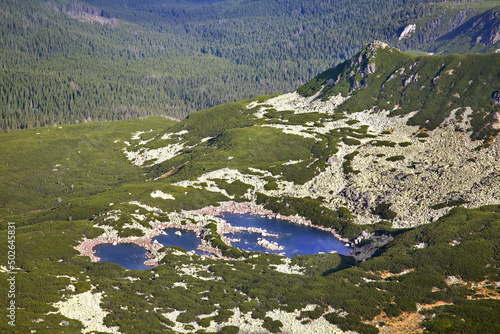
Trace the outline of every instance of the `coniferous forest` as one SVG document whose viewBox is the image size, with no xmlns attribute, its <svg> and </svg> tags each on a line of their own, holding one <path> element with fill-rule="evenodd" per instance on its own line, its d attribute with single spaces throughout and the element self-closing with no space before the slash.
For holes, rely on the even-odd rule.
<svg viewBox="0 0 500 334">
<path fill-rule="evenodd" d="M 457 27 L 468 19 L 497 5 L 497 1 L 453 2 L 418 0 L 337 1 L 265 0 L 255 1 L 243 0 L 127 1 L 75 0 L 24 1 L 0 0 L 0 130 L 5 131 L 57 124 L 124 119 L 152 115 L 183 118 L 192 112 L 227 102 L 240 100 L 266 94 L 292 91 L 322 71 L 350 57 L 368 42 L 376 39 L 392 43 L 402 49 L 426 48 L 429 42 Z M 418 34 L 399 42 L 398 37 L 405 26 L 415 21 L 422 22 Z"/>
</svg>

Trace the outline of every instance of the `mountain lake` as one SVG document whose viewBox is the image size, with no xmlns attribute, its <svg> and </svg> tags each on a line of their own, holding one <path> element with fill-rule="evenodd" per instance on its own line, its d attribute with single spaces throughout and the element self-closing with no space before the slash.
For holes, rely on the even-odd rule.
<svg viewBox="0 0 500 334">
<path fill-rule="evenodd" d="M 234 227 L 259 228 L 268 231 L 264 236 L 259 233 L 244 231 L 226 234 L 224 236 L 233 239 L 232 246 L 248 251 L 257 251 L 284 255 L 290 257 L 297 255 L 305 255 L 335 252 L 342 255 L 349 255 L 351 249 L 329 232 L 305 225 L 301 225 L 278 219 L 249 214 L 222 213 L 221 217 Z M 112 262 L 120 265 L 128 269 L 146 270 L 152 268 L 143 264 L 147 258 L 145 248 L 129 243 L 116 244 L 118 245 L 106 244 L 94 246 L 95 255 L 101 258 L 101 262 Z M 193 251 L 199 255 L 209 255 L 197 249 L 197 246 L 201 244 L 201 240 L 197 237 L 195 232 L 170 228 L 165 230 L 166 234 L 153 238 L 166 247 L 178 246 L 187 251 Z M 265 248 L 258 244 L 263 239 L 281 249 L 272 250 Z"/>
</svg>

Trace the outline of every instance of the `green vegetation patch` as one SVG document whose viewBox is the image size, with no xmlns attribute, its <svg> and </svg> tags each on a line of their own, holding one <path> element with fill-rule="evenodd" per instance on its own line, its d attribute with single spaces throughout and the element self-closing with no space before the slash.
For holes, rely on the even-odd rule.
<svg viewBox="0 0 500 334">
<path fill-rule="evenodd" d="M 264 318 L 263 327 L 267 329 L 272 333 L 276 333 L 280 332 L 281 328 L 283 325 L 283 323 L 281 321 L 277 320 L 273 320 L 273 319 L 269 317 L 266 317 Z"/>
<path fill-rule="evenodd" d="M 278 188 L 278 183 L 275 181 L 271 181 L 269 182 L 264 185 L 264 189 L 269 191 L 270 190 L 277 190 Z"/>
<path fill-rule="evenodd" d="M 348 175 L 351 174 L 356 174 L 360 172 L 359 170 L 354 170 L 352 166 L 352 162 L 355 156 L 356 156 L 360 153 L 357 151 L 355 151 L 351 153 L 344 156 L 345 161 L 343 162 L 343 166 L 342 164 L 344 174 Z"/>
<path fill-rule="evenodd" d="M 428 138 L 429 136 L 429 134 L 425 132 L 421 132 L 417 134 L 416 137 L 419 138 Z"/>
<path fill-rule="evenodd" d="M 372 325 L 364 324 L 361 320 L 359 316 L 355 316 L 349 314 L 344 317 L 339 315 L 335 313 L 331 313 L 324 315 L 325 319 L 332 323 L 336 325 L 342 330 L 353 330 L 359 333 L 366 334 L 374 334 L 379 333 L 378 329 Z"/>
<path fill-rule="evenodd" d="M 500 306 L 500 301 L 496 300 L 470 300 L 460 299 L 453 305 L 440 306 L 424 313 L 426 317 L 423 324 L 430 333 L 456 333 L 460 332 L 467 333 L 496 333 L 500 331 L 500 318 L 498 310 Z"/>
<path fill-rule="evenodd" d="M 182 137 L 188 140 L 188 145 L 195 145 L 202 139 L 209 137 L 215 137 L 227 130 L 237 128 L 242 128 L 251 126 L 257 123 L 252 117 L 254 110 L 245 108 L 248 104 L 254 101 L 258 101 L 258 99 L 248 100 L 224 104 L 207 109 L 199 111 L 190 115 L 175 126 L 168 129 L 167 133 L 176 133 L 182 131 L 189 131 Z"/>
<path fill-rule="evenodd" d="M 431 208 L 436 210 L 441 209 L 447 207 L 452 207 L 459 206 L 464 204 L 469 203 L 469 202 L 461 198 L 460 199 L 447 201 L 448 202 L 439 203 L 432 206 Z"/>
<path fill-rule="evenodd" d="M 372 211 L 372 214 L 377 215 L 382 219 L 389 220 L 396 218 L 397 215 L 396 212 L 392 211 L 390 208 L 392 204 L 385 202 L 381 202 L 383 203 L 379 203 Z"/>
<path fill-rule="evenodd" d="M 402 155 L 395 155 L 397 156 L 393 156 L 386 158 L 386 161 L 390 161 L 392 162 L 404 160 L 406 158 Z"/>
<path fill-rule="evenodd" d="M 169 129 L 169 133 L 182 131 L 183 129 L 190 131 L 182 136 L 193 146 L 204 138 L 213 137 L 202 145 L 198 145 L 183 152 L 182 154 L 149 169 L 148 174 L 152 179 L 177 168 L 177 173 L 168 177 L 172 182 L 187 179 L 192 179 L 210 171 L 225 168 L 230 168 L 246 170 L 250 167 L 269 170 L 276 175 L 283 173 L 286 179 L 292 180 L 293 176 L 289 176 L 288 171 L 292 171 L 292 175 L 297 175 L 299 166 L 281 164 L 293 160 L 302 160 L 311 163 L 314 155 L 321 154 L 315 148 L 316 143 L 314 139 L 284 133 L 279 129 L 268 127 L 256 126 L 255 121 L 249 121 L 248 112 L 244 107 L 247 103 L 230 105 L 192 114 L 187 120 Z M 274 170 L 269 168 L 274 165 Z M 316 169 L 312 169 L 314 175 Z"/>
<path fill-rule="evenodd" d="M 132 131 L 148 131 L 153 128 L 169 127 L 176 122 L 156 117 L 151 118 L 114 122 L 91 123 L 56 127 L 48 127 L 8 133 L 0 133 L 0 154 L 3 158 L 0 168 L 0 217 L 35 210 L 52 208 L 80 197 L 89 197 L 125 183 L 145 180 L 141 169 L 128 161 L 123 153 L 124 141 L 130 139 Z"/>
<path fill-rule="evenodd" d="M 414 271 L 405 275 L 395 276 L 385 283 L 379 286 L 385 290 L 395 291 L 396 295 L 396 305 L 391 306 L 391 313 L 395 315 L 402 310 L 415 310 L 415 302 L 428 303 L 438 300 L 453 302 L 457 301 L 458 296 L 464 296 L 465 287 L 458 285 L 447 286 L 443 278 L 449 276 L 459 277 L 466 281 L 478 282 L 487 279 L 499 281 L 497 238 L 499 232 L 498 220 L 500 216 L 500 206 L 487 206 L 477 209 L 469 210 L 462 208 L 454 208 L 447 215 L 432 223 L 401 234 L 391 243 L 385 246 L 380 255 L 360 264 L 361 268 L 372 271 L 387 270 L 393 273 L 399 273 L 410 268 Z M 480 309 L 470 313 L 470 316 L 480 316 Z M 433 287 L 438 287 L 440 291 L 433 292 Z M 425 245 L 421 248 L 414 247 L 417 245 Z"/>
<path fill-rule="evenodd" d="M 234 195 L 236 200 L 243 200 L 242 197 L 247 193 L 248 189 L 252 188 L 251 186 L 238 180 L 236 180 L 230 183 L 224 180 L 218 179 L 213 180 L 216 181 L 218 187 L 222 189 L 225 189 L 229 195 Z"/>
<path fill-rule="evenodd" d="M 380 146 L 389 147 L 395 147 L 396 145 L 396 143 L 394 142 L 378 140 L 372 140 L 374 141 L 370 141 L 370 144 L 377 147 L 382 147 Z"/>
<path fill-rule="evenodd" d="M 345 137 L 343 137 L 342 140 L 344 143 L 345 144 L 349 146 L 358 146 L 362 143 L 359 140 L 351 138 Z"/>
</svg>

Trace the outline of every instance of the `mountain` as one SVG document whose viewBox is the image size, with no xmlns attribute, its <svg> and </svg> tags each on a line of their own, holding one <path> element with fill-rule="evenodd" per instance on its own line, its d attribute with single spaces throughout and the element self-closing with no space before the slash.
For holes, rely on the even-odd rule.
<svg viewBox="0 0 500 334">
<path fill-rule="evenodd" d="M 493 139 L 498 133 L 493 126 L 498 118 L 498 85 L 499 74 L 492 70 L 498 66 L 499 57 L 495 54 L 467 56 L 453 55 L 443 57 L 415 56 L 405 55 L 382 43 L 374 43 L 352 59 L 336 67 L 325 72 L 298 89 L 300 95 L 307 97 L 317 94 L 324 102 L 336 94 L 341 99 L 353 96 L 341 105 L 340 110 L 348 112 L 356 112 L 369 109 L 390 111 L 390 116 L 413 114 L 408 121 L 408 125 L 417 125 L 422 130 L 435 130 L 452 112 L 465 106 L 472 108 L 479 115 L 471 119 L 472 138 L 485 139 Z"/>
<path fill-rule="evenodd" d="M 402 26 L 398 31 L 399 36 L 397 40 L 390 40 L 390 44 L 395 46 L 402 50 L 407 50 L 413 52 L 426 52 L 443 54 L 462 53 L 487 53 L 495 51 L 495 48 L 487 43 L 481 42 L 479 30 L 490 27 L 494 30 L 494 13 L 498 11 L 498 3 L 494 2 L 457 2 L 434 2 L 428 3 L 424 10 L 420 9 L 420 15 L 409 20 L 407 24 Z"/>
<path fill-rule="evenodd" d="M 196 112 L 179 122 L 157 117 L 38 128 L 0 134 L 1 251 L 10 256 L 0 275 L 10 283 L 2 285 L 1 310 L 11 323 L 0 322 L 1 332 L 27 333 L 32 331 L 132 333 L 255 332 L 344 332 L 373 333 L 406 329 L 410 331 L 498 333 L 500 202 L 499 99 L 498 54 L 478 55 L 418 56 L 407 54 L 380 42 L 373 42 L 350 59 L 322 73 L 292 93 L 257 98 L 225 104 Z M 334 254 L 297 255 L 292 258 L 259 252 L 247 252 L 229 245 L 228 224 L 216 213 L 237 211 L 251 212 L 314 225 L 326 231 L 336 230 L 353 249 L 352 256 Z M 91 261 L 93 245 L 133 243 L 147 249 L 152 270 L 128 270 L 114 263 Z M 164 228 L 175 227 L 185 232 L 196 231 L 210 257 L 152 241 Z M 14 302 L 15 312 L 8 309 Z"/>
<path fill-rule="evenodd" d="M 439 53 L 478 53 L 493 52 L 500 48 L 500 27 L 500 5 L 494 8 L 472 18 L 459 27 L 445 35 L 437 39 L 433 44 L 434 52 Z"/>
<path fill-rule="evenodd" d="M 460 22 L 490 9 L 494 2 L 429 2 L 425 0 L 398 1 L 394 0 L 361 1 L 355 2 L 344 0 L 335 2 L 287 0 L 164 1 L 156 0 L 140 1 L 0 0 L 0 86 L 0 130 L 5 131 L 50 125 L 124 119 L 153 115 L 183 118 L 192 112 L 228 102 L 246 99 L 265 94 L 290 92 L 322 71 L 349 58 L 370 41 L 375 39 L 396 43 L 401 29 L 409 24 L 436 17 L 442 21 Z M 455 25 L 439 28 L 418 25 L 416 37 L 423 31 L 424 40 L 404 39 L 400 45 L 416 48 L 445 34 Z"/>
</svg>

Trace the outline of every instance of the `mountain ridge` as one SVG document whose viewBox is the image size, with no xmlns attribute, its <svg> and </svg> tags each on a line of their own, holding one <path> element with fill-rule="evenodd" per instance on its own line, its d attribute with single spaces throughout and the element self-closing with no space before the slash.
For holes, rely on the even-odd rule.
<svg viewBox="0 0 500 334">
<path fill-rule="evenodd" d="M 374 108 L 378 110 L 390 110 L 392 115 L 405 115 L 411 112 L 418 111 L 409 121 L 408 125 L 418 125 L 423 129 L 433 130 L 441 124 L 451 111 L 465 105 L 482 112 L 472 125 L 473 137 L 480 139 L 491 140 L 498 135 L 498 130 L 492 125 L 498 122 L 500 109 L 495 97 L 500 88 L 498 74 L 490 70 L 500 66 L 497 54 L 464 56 L 460 55 L 437 56 L 414 56 L 400 53 L 400 51 L 380 42 L 368 46 L 358 55 L 334 68 L 328 70 L 298 89 L 299 94 L 306 96 L 319 93 L 323 100 L 334 94 L 351 95 L 356 102 L 346 101 L 339 107 L 343 110 L 353 112 Z M 371 52 L 374 47 L 382 52 L 380 62 L 385 69 L 376 72 L 379 57 Z M 362 90 L 369 84 L 365 81 L 370 73 L 372 90 Z M 429 61 L 434 64 L 422 65 Z M 434 71 L 429 68 L 436 65 Z M 352 71 L 346 76 L 345 71 Z M 453 80 L 454 75 L 460 80 Z M 441 99 L 442 103 L 435 103 Z M 487 118 L 482 122 L 480 118 Z"/>
<path fill-rule="evenodd" d="M 495 51 L 499 49 L 500 33 L 499 25 L 500 19 L 500 5 L 489 10 L 470 19 L 459 27 L 443 36 L 439 38 L 434 42 L 431 50 L 437 53 L 464 53 L 464 51 L 471 53 L 478 52 L 482 53 Z"/>
</svg>

